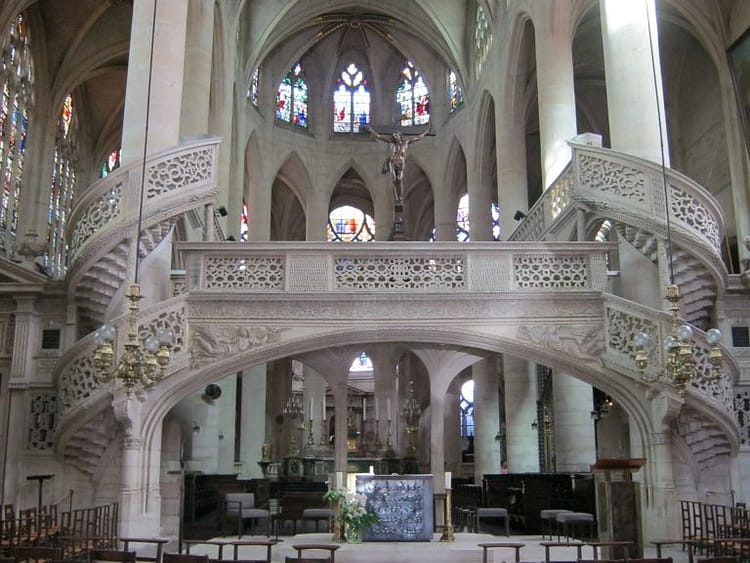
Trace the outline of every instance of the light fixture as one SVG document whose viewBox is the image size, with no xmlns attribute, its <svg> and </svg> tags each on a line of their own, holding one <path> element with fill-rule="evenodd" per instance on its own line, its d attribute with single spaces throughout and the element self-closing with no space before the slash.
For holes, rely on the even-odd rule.
<svg viewBox="0 0 750 563">
<path fill-rule="evenodd" d="M 151 387 L 164 376 L 166 367 L 170 359 L 170 348 L 174 339 L 174 333 L 171 328 L 161 328 L 156 335 L 146 337 L 142 346 L 138 339 L 138 301 L 142 298 L 140 286 L 138 282 L 140 258 L 139 254 L 143 224 L 143 208 L 146 178 L 146 161 L 148 150 L 148 138 L 153 65 L 154 44 L 156 21 L 156 12 L 158 0 L 154 1 L 146 98 L 144 138 L 138 218 L 135 248 L 134 282 L 126 295 L 128 302 L 128 331 L 123 353 L 114 366 L 115 354 L 113 343 L 118 332 L 111 323 L 107 323 L 98 329 L 95 334 L 96 350 L 94 354 L 94 366 L 97 371 L 97 378 L 101 383 L 113 380 L 120 380 L 130 395 L 135 386 Z"/>
<path fill-rule="evenodd" d="M 516 210 L 514 214 L 513 219 L 516 221 L 520 221 L 526 217 L 526 213 L 520 210 Z"/>
<path fill-rule="evenodd" d="M 674 386 L 681 397 L 685 397 L 687 386 L 692 380 L 713 381 L 722 377 L 722 367 L 723 359 L 719 344 L 722 334 L 717 328 L 711 328 L 704 335 L 710 347 L 708 354 L 711 367 L 710 373 L 698 373 L 692 342 L 693 328 L 679 317 L 679 302 L 682 298 L 674 277 L 673 250 L 670 223 L 669 194 L 667 178 L 660 92 L 657 82 L 656 61 L 650 22 L 649 23 L 649 40 L 659 133 L 661 179 L 666 210 L 667 250 L 667 258 L 669 269 L 669 282 L 665 299 L 670 303 L 669 307 L 672 317 L 672 333 L 664 339 L 663 346 L 665 357 L 663 364 L 655 375 L 645 373 L 649 363 L 648 350 L 653 343 L 653 336 L 646 332 L 638 332 L 634 338 L 635 350 L 634 361 L 640 373 L 641 380 L 648 384 L 661 383 Z"/>
</svg>

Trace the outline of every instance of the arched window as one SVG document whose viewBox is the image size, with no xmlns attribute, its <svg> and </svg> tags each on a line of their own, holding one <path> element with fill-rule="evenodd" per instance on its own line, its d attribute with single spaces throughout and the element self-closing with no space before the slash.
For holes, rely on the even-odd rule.
<svg viewBox="0 0 750 563">
<path fill-rule="evenodd" d="M 486 60 L 493 42 L 493 37 L 489 19 L 484 9 L 481 4 L 477 4 L 475 27 L 475 58 L 476 74 L 479 75 Z"/>
<path fill-rule="evenodd" d="M 411 126 L 429 123 L 430 119 L 430 97 L 428 89 L 420 73 L 416 70 L 411 62 L 407 62 L 406 66 L 402 70 L 403 77 L 396 90 L 396 101 L 399 105 L 401 117 L 400 118 L 402 126 Z"/>
<path fill-rule="evenodd" d="M 67 258 L 67 246 L 64 236 L 64 232 L 67 218 L 72 206 L 76 178 L 75 167 L 77 152 L 76 137 L 77 123 L 72 96 L 68 94 L 65 99 L 57 123 L 57 130 L 54 153 L 53 167 L 49 200 L 48 224 L 49 234 L 49 249 L 46 258 L 46 265 L 48 273 L 53 277 L 61 278 L 65 273 Z"/>
<path fill-rule="evenodd" d="M 259 67 L 256 67 L 249 81 L 247 97 L 251 102 L 254 106 L 258 107 L 259 103 Z"/>
<path fill-rule="evenodd" d="M 375 228 L 375 224 L 374 219 L 359 209 L 351 206 L 342 206 L 331 211 L 327 230 L 327 238 L 329 242 L 365 242 L 374 240 Z"/>
<path fill-rule="evenodd" d="M 350 367 L 350 372 L 373 372 L 373 365 L 371 360 L 365 352 L 361 352 L 355 359 Z"/>
<path fill-rule="evenodd" d="M 243 200 L 241 215 L 240 234 L 240 241 L 246 242 L 248 239 L 248 228 L 249 230 L 248 221 L 248 208 L 246 202 Z"/>
<path fill-rule="evenodd" d="M 298 127 L 307 128 L 308 122 L 308 108 L 309 92 L 307 83 L 304 78 L 301 64 L 297 63 L 287 75 L 281 81 L 278 88 L 276 104 L 276 119 L 282 122 L 291 123 Z"/>
<path fill-rule="evenodd" d="M 457 240 L 460 242 L 466 242 L 470 241 L 470 225 L 469 202 L 469 194 L 464 194 L 459 201 L 457 212 L 457 225 L 456 229 L 457 233 Z M 494 201 L 491 205 L 492 229 L 493 240 L 501 240 L 500 208 Z"/>
<path fill-rule="evenodd" d="M 464 95 L 463 90 L 458 80 L 457 73 L 453 70 L 448 71 L 448 86 L 449 106 L 449 110 L 451 113 L 457 110 L 464 102 Z"/>
<path fill-rule="evenodd" d="M 103 178 L 120 166 L 121 162 L 121 149 L 114 149 L 110 154 L 102 165 L 100 172 L 100 177 Z"/>
<path fill-rule="evenodd" d="M 357 133 L 370 123 L 370 107 L 371 95 L 367 87 L 368 83 L 363 73 L 354 63 L 350 63 L 339 77 L 333 96 L 334 115 L 333 130 L 337 133 Z"/>
<path fill-rule="evenodd" d="M 2 189 L 0 200 L 0 246 L 9 248 L 16 236 L 19 203 L 22 189 L 22 180 L 29 113 L 32 103 L 33 67 L 26 21 L 20 13 L 11 24 L 3 39 L 0 54 L 0 139 L 0 185 Z"/>
<path fill-rule="evenodd" d="M 461 417 L 461 437 L 466 438 L 474 435 L 474 380 L 469 380 L 464 383 L 461 388 L 461 392 L 459 398 L 459 402 Z"/>
</svg>

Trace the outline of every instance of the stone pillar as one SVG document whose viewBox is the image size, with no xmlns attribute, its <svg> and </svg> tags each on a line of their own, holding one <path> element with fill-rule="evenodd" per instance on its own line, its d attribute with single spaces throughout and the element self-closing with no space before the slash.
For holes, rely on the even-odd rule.
<svg viewBox="0 0 750 563">
<path fill-rule="evenodd" d="M 446 469 L 445 464 L 445 422 L 444 418 L 445 406 L 443 402 L 444 398 L 441 392 L 439 397 L 436 393 L 431 394 L 430 415 L 430 469 L 435 478 L 435 484 L 437 489 L 443 490 L 445 486 L 444 478 Z"/>
<path fill-rule="evenodd" d="M 147 528 L 142 527 L 142 510 L 140 509 L 141 491 L 140 469 L 143 458 L 142 453 L 143 442 L 140 437 L 130 436 L 124 436 L 122 450 L 121 490 L 120 503 L 120 536 L 125 537 L 147 537 Z"/>
<path fill-rule="evenodd" d="M 492 240 L 492 226 L 491 209 L 492 197 L 490 184 L 489 171 L 477 170 L 476 167 L 470 167 L 469 172 L 469 207 L 470 229 L 470 239 L 473 241 L 485 241 Z M 477 147 L 477 151 L 483 150 L 483 147 Z"/>
<path fill-rule="evenodd" d="M 348 451 L 347 447 L 348 427 L 347 423 L 348 419 L 348 395 L 347 380 L 345 377 L 343 381 L 332 386 L 335 409 L 335 432 L 334 455 L 334 470 L 346 472 L 348 464 Z"/>
<path fill-rule="evenodd" d="M 149 67 L 151 61 L 152 79 L 148 149 L 149 155 L 176 145 L 179 141 L 188 5 L 184 0 L 159 0 L 157 8 L 153 55 L 151 59 L 151 37 L 155 0 L 135 0 L 133 10 L 122 140 L 122 163 L 127 164 L 141 160 L 144 148 Z"/>
<path fill-rule="evenodd" d="M 596 460 L 594 425 L 590 415 L 593 405 L 593 394 L 591 385 L 576 379 L 570 375 L 556 371 L 552 379 L 554 403 L 553 411 L 554 415 L 553 424 L 555 440 L 556 470 L 562 472 L 588 472 L 591 466 Z"/>
<path fill-rule="evenodd" d="M 240 459 L 242 463 L 242 478 L 263 478 L 263 472 L 258 463 L 262 458 L 262 450 L 266 435 L 266 422 L 267 368 L 266 364 L 261 364 L 242 371 L 242 398 L 240 454 Z M 280 455 L 274 455 L 274 459 L 279 459 Z"/>
<path fill-rule="evenodd" d="M 500 473 L 500 442 L 495 439 L 500 429 L 499 416 L 499 384 L 496 366 L 496 360 L 483 359 L 471 366 L 475 387 L 474 401 L 475 415 L 475 483 L 481 483 L 485 474 Z"/>
<path fill-rule="evenodd" d="M 531 430 L 531 422 L 537 418 L 536 405 L 537 396 L 536 385 L 536 369 L 534 364 L 523 359 L 503 354 L 505 381 L 505 404 L 508 465 L 510 472 L 537 472 L 539 468 L 537 433 Z"/>
<path fill-rule="evenodd" d="M 512 111 L 508 109 L 496 115 L 496 137 L 497 141 L 496 154 L 498 165 L 498 202 L 500 207 L 501 233 L 501 240 L 507 240 L 517 226 L 514 216 L 517 209 L 526 213 L 529 207 L 528 196 L 526 163 L 527 163 L 524 116 L 522 111 Z"/>
<path fill-rule="evenodd" d="M 619 0 L 599 0 L 601 21 L 611 148 L 615 150 L 645 158 L 657 162 L 661 162 L 661 151 L 660 142 L 663 141 L 665 165 L 669 166 L 669 155 L 655 7 L 654 0 L 635 2 L 623 2 Z M 663 128 L 663 135 L 659 130 L 660 121 Z"/>
<path fill-rule="evenodd" d="M 571 149 L 566 142 L 577 134 L 571 31 L 573 27 L 571 20 L 571 4 L 566 2 L 547 3 L 546 1 L 532 4 L 536 11 L 534 22 L 535 30 L 539 119 L 543 185 L 546 190 L 562 171 L 571 159 Z"/>
<path fill-rule="evenodd" d="M 456 241 L 456 215 L 458 200 L 454 199 L 454 195 L 447 182 L 438 177 L 436 185 L 433 185 L 434 205 L 434 212 L 435 236 L 437 241 Z"/>
<path fill-rule="evenodd" d="M 208 134 L 208 125 L 210 102 L 212 49 L 214 21 L 214 0 L 189 0 L 187 18 L 187 30 L 186 39 L 184 79 L 181 114 L 181 136 L 188 138 Z"/>
</svg>

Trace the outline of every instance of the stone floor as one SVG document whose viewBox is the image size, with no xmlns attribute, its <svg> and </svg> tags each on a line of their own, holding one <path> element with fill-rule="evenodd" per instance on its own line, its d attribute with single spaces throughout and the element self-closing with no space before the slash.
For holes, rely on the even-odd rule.
<svg viewBox="0 0 750 563">
<path fill-rule="evenodd" d="M 516 542 L 524 544 L 520 552 L 521 562 L 545 562 L 545 549 L 540 543 L 544 539 L 538 535 L 518 535 L 509 537 L 478 533 L 456 533 L 454 543 L 440 542 L 440 535 L 436 534 L 432 542 L 365 542 L 361 544 L 341 544 L 335 555 L 335 563 L 482 563 L 482 551 L 478 543 L 503 542 Z M 282 537 L 272 551 L 272 562 L 284 562 L 287 556 L 297 557 L 293 545 L 315 543 L 331 544 L 331 533 L 302 533 L 291 537 Z M 573 547 L 556 547 L 551 550 L 550 560 L 572 562 L 577 561 L 577 549 Z M 513 562 L 515 557 L 513 549 L 504 548 L 488 550 L 488 563 Z M 241 547 L 238 558 L 244 559 L 265 558 L 265 548 Z M 684 563 L 688 561 L 687 553 L 679 549 L 665 548 L 661 556 L 673 558 L 674 563 Z M 191 553 L 204 554 L 215 557 L 217 547 L 196 545 L 191 549 Z M 591 546 L 584 546 L 582 554 L 583 559 L 594 559 Z M 656 549 L 652 546 L 647 546 L 643 557 L 656 557 Z M 309 557 L 325 557 L 326 551 L 309 551 L 304 554 Z M 236 540 L 237 536 L 213 538 L 214 542 L 224 540 L 229 541 Z M 261 536 L 246 536 L 241 539 L 266 539 Z"/>
</svg>

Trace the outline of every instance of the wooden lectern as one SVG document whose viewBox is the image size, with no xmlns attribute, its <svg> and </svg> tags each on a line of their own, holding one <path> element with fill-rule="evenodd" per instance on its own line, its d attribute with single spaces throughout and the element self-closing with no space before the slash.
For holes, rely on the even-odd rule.
<svg viewBox="0 0 750 563">
<path fill-rule="evenodd" d="M 602 559 L 626 558 L 643 558 L 643 545 L 640 515 L 640 483 L 632 481 L 632 474 L 640 469 L 646 462 L 646 458 L 605 458 L 597 461 L 591 468 L 595 478 L 598 534 L 601 542 L 633 542 L 628 549 L 629 553 L 622 553 L 625 549 L 621 546 L 613 546 L 608 549 L 603 547 Z"/>
</svg>

